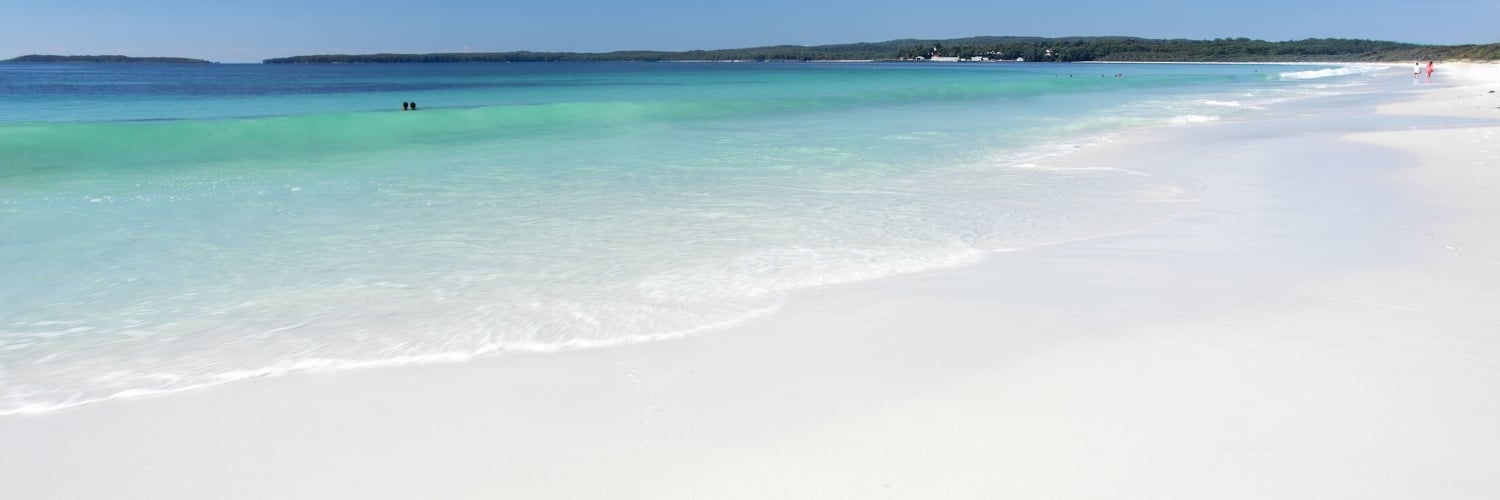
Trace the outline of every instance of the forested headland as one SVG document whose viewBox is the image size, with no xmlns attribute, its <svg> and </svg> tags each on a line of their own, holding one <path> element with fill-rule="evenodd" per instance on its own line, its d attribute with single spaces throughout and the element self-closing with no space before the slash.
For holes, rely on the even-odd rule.
<svg viewBox="0 0 1500 500">
<path fill-rule="evenodd" d="M 622 51 L 598 53 L 513 51 L 509 52 L 408 54 L 310 55 L 268 59 L 264 63 L 399 63 L 450 62 L 677 61 L 830 61 L 853 60 L 916 60 L 936 57 L 984 60 L 1047 62 L 1387 62 L 1425 60 L 1500 60 L 1500 43 L 1477 45 L 1427 45 L 1356 39 L 1312 39 L 1276 42 L 1241 38 L 1205 40 L 1151 39 L 1128 37 L 973 37 L 941 40 L 904 39 L 880 42 L 808 46 L 786 45 L 734 49 L 675 51 Z"/>
<path fill-rule="evenodd" d="M 189 58 L 167 57 L 134 57 L 119 55 L 27 55 L 0 62 L 30 62 L 53 63 L 163 63 L 186 64 L 210 64 L 210 61 Z"/>
</svg>

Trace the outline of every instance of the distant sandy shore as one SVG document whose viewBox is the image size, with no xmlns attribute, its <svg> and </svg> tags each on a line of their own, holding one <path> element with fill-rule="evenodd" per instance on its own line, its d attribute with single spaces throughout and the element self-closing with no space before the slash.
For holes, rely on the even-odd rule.
<svg viewBox="0 0 1500 500">
<path fill-rule="evenodd" d="M 198 392 L 106 402 L 45 415 L 0 417 L 0 497 L 22 499 L 531 499 L 873 498 L 1500 499 L 1500 186 L 1500 92 L 1500 65 L 1441 64 L 1432 84 L 1414 84 L 1398 67 L 1376 94 L 1291 103 L 1272 118 L 1145 130 L 1045 162 L 1047 167 L 1117 167 L 1178 180 L 1199 202 L 1181 216 L 1122 235 L 1011 252 L 963 269 L 800 292 L 782 312 L 738 328 L 675 341 L 550 354 L 514 355 L 479 362 L 260 379 Z"/>
</svg>

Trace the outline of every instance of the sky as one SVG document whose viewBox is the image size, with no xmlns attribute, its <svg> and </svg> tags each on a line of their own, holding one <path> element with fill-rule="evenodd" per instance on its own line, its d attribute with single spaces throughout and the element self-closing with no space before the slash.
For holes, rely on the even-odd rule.
<svg viewBox="0 0 1500 500">
<path fill-rule="evenodd" d="M 430 0 L 423 2 L 384 0 L 265 0 L 233 2 L 194 0 L 48 0 L 11 2 L 1 10 L 0 60 L 30 54 L 196 57 L 219 62 L 258 62 L 265 58 L 318 54 L 544 51 L 603 52 L 618 50 L 679 50 L 735 48 L 783 44 L 811 45 L 916 38 L 938 39 L 985 35 L 1054 36 L 1126 36 L 1198 39 L 1243 37 L 1275 41 L 1311 38 L 1358 38 L 1429 44 L 1500 43 L 1500 0 L 1276 0 L 1215 2 L 1176 0 L 1073 0 L 1064 2 L 975 0 L 903 1 L 873 0 L 766 0 L 735 2 L 672 0 Z"/>
</svg>

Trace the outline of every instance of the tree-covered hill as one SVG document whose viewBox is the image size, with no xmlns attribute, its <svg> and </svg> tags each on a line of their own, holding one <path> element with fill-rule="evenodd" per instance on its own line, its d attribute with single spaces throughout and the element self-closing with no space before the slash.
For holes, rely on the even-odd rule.
<svg viewBox="0 0 1500 500">
<path fill-rule="evenodd" d="M 1274 42 L 1244 38 L 1205 40 L 1170 40 L 1127 37 L 1076 37 L 1056 38 L 988 36 L 940 40 L 907 39 L 879 42 L 808 46 L 786 45 L 733 49 L 679 51 L 623 51 L 600 53 L 518 51 L 514 52 L 404 54 L 314 55 L 267 59 L 265 63 L 406 63 L 429 62 L 547 62 L 570 61 L 826 61 L 849 60 L 909 60 L 934 56 L 1056 62 L 1098 61 L 1165 62 L 1285 62 L 1453 60 L 1500 60 L 1500 44 L 1442 46 L 1353 39 L 1314 39 Z"/>
</svg>

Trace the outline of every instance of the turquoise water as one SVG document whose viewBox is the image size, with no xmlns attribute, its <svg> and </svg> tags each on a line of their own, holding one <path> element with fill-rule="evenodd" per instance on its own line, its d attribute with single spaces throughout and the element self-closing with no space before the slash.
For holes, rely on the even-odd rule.
<svg viewBox="0 0 1500 500">
<path fill-rule="evenodd" d="M 0 395 L 0 414 L 42 412 L 114 397 L 176 391 L 283 373 L 460 361 L 507 352 L 599 347 L 707 332 L 775 311 L 794 290 L 964 265 L 1007 250 L 1112 234 L 1172 216 L 1191 205 L 1193 194 L 1175 181 L 1112 168 L 1048 169 L 1046 159 L 1134 127 L 1189 125 L 1268 113 L 1287 100 L 1345 92 L 1369 78 L 1359 69 L 1299 66 L 967 64 L 596 64 L 325 65 L 0 65 Z M 404 101 L 417 101 L 421 111 L 401 112 Z"/>
</svg>

